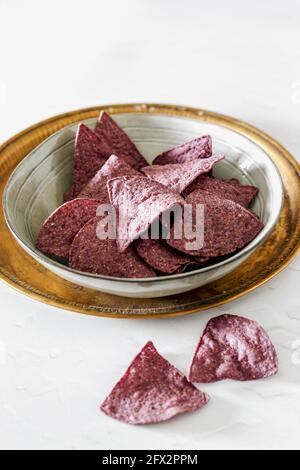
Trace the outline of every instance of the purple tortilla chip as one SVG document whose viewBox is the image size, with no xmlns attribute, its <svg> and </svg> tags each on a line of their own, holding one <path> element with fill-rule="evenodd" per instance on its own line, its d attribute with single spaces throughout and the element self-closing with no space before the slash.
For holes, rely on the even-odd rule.
<svg viewBox="0 0 300 470">
<path fill-rule="evenodd" d="M 54 211 L 47 219 L 44 223 L 38 235 L 36 246 L 39 250 L 48 255 L 58 257 L 67 260 L 69 256 L 69 251 L 72 243 L 75 236 L 86 223 L 87 222 L 96 215 L 99 204 L 99 200 L 89 199 L 75 199 L 64 204 Z"/>
<path fill-rule="evenodd" d="M 75 238 L 70 250 L 70 267 L 77 270 L 90 273 L 102 275 L 126 278 L 139 278 L 156 277 L 155 271 L 148 266 L 144 262 L 135 252 L 131 246 L 124 253 L 120 254 L 117 247 L 116 240 L 107 238 L 102 240 L 97 235 L 97 231 L 101 222 L 101 217 L 94 217 L 82 228 Z"/>
<path fill-rule="evenodd" d="M 199 264 L 205 264 L 211 259 L 208 257 L 194 256 L 193 258 L 196 263 Z"/>
<path fill-rule="evenodd" d="M 206 190 L 210 192 L 223 199 L 228 199 L 233 201 L 245 207 L 249 206 L 256 196 L 258 192 L 258 188 L 248 185 L 241 185 L 238 183 L 209 177 L 204 175 L 199 175 L 184 191 L 182 196 L 186 197 L 196 189 Z"/>
<path fill-rule="evenodd" d="M 149 226 L 163 213 L 170 210 L 175 206 L 182 205 L 185 201 L 180 195 L 157 182 L 153 181 L 146 177 L 140 176 L 134 176 L 132 177 L 121 177 L 108 181 L 107 185 L 111 204 L 116 208 L 118 220 L 117 239 L 118 248 L 120 252 L 124 252 L 129 245 L 137 238 L 148 229 Z"/>
<path fill-rule="evenodd" d="M 135 247 L 138 254 L 146 263 L 159 272 L 167 274 L 180 273 L 184 271 L 189 266 L 193 264 L 193 262 L 191 258 L 169 247 L 164 240 L 144 239 L 140 239 L 136 241 Z"/>
<path fill-rule="evenodd" d="M 189 380 L 192 382 L 210 383 L 226 379 L 231 379 L 241 381 L 253 380 L 265 378 L 275 375 L 278 371 L 278 358 L 274 347 L 268 335 L 262 327 L 254 321 L 239 316 L 226 314 L 210 320 L 208 324 L 195 352 L 189 372 Z"/>
<path fill-rule="evenodd" d="M 106 112 L 101 112 L 95 131 L 98 136 L 106 141 L 109 145 L 113 153 L 124 159 L 129 165 L 138 170 L 142 167 L 147 165 L 147 162 L 141 154 L 135 145 L 128 136 L 117 124 Z"/>
<path fill-rule="evenodd" d="M 214 164 L 225 158 L 224 155 L 216 155 L 205 159 L 201 159 L 179 164 L 157 165 L 145 167 L 142 170 L 149 178 L 158 182 L 179 193 L 181 193 L 201 174 L 210 172 Z"/>
<path fill-rule="evenodd" d="M 194 411 L 201 408 L 207 404 L 209 400 L 209 396 L 198 390 L 189 382 L 183 374 L 160 355 L 155 348 L 152 342 L 148 342 L 132 362 L 126 372 L 113 389 L 100 408 L 108 416 L 123 422 L 130 424 L 146 424 L 162 422 L 170 419 L 182 413 Z"/>
<path fill-rule="evenodd" d="M 232 178 L 227 180 L 226 179 L 227 183 L 234 184 L 240 184 L 239 180 L 236 178 Z"/>
<path fill-rule="evenodd" d="M 71 189 L 65 193 L 64 196 L 64 202 L 68 202 L 74 199 L 73 196 L 73 190 Z"/>
<path fill-rule="evenodd" d="M 187 247 L 189 243 L 184 236 L 180 239 L 176 239 L 173 226 L 170 232 L 170 239 L 167 239 L 167 243 L 174 248 L 193 256 L 210 257 L 224 256 L 244 247 L 257 236 L 263 227 L 262 223 L 256 215 L 251 211 L 238 204 L 226 199 L 221 199 L 208 191 L 196 190 L 187 197 L 186 204 L 192 204 L 192 213 L 190 218 L 186 215 L 185 223 L 192 227 L 194 233 L 196 230 L 196 209 L 198 205 L 204 206 L 204 244 L 202 248 L 192 250 Z M 181 220 L 174 221 L 176 223 L 183 223 L 183 214 Z M 197 229 L 203 230 L 202 222 Z"/>
<path fill-rule="evenodd" d="M 126 161 L 112 154 L 102 167 L 89 182 L 81 192 L 79 197 L 94 198 L 99 200 L 102 204 L 109 203 L 109 197 L 107 187 L 107 181 L 116 177 L 123 176 L 137 176 L 141 175 L 141 174 L 125 162 Z"/>
<path fill-rule="evenodd" d="M 192 140 L 174 148 L 166 151 L 161 154 L 154 159 L 153 163 L 154 165 L 177 164 L 199 159 L 208 158 L 212 156 L 212 141 L 210 136 L 204 136 Z"/>
<path fill-rule="evenodd" d="M 102 166 L 113 152 L 107 143 L 99 138 L 96 133 L 83 124 L 80 124 L 77 131 L 74 151 L 72 190 L 66 194 L 65 198 L 71 199 L 77 197 L 84 187 Z"/>
</svg>

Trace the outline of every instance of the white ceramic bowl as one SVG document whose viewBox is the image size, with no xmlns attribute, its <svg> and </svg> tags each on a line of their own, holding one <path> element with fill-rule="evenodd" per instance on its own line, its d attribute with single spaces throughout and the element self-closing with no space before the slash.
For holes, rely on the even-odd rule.
<svg viewBox="0 0 300 470">
<path fill-rule="evenodd" d="M 283 200 L 283 189 L 280 175 L 272 160 L 261 147 L 245 136 L 222 126 L 188 118 L 175 117 L 157 113 L 147 114 L 138 113 L 116 114 L 114 118 L 129 135 L 149 162 L 157 155 L 167 149 L 200 135 L 211 134 L 215 153 L 224 153 L 227 158 L 215 167 L 214 174 L 222 178 L 238 178 L 242 183 L 256 185 L 261 190 L 252 208 L 263 221 L 265 226 L 258 236 L 240 252 L 220 263 L 190 272 L 176 275 L 147 279 L 126 279 L 87 274 L 66 267 L 50 259 L 35 248 L 36 236 L 43 222 L 51 212 L 63 202 L 63 194 L 70 186 L 71 181 L 73 148 L 77 124 L 65 128 L 54 134 L 35 149 L 18 165 L 8 182 L 4 195 L 3 203 L 5 215 L 9 228 L 20 245 L 36 260 L 48 269 L 65 279 L 82 286 L 121 296 L 142 298 L 161 297 L 191 290 L 221 278 L 241 265 L 268 236 L 277 222 L 281 211 Z M 95 127 L 96 118 L 84 121 L 89 127 Z"/>
</svg>

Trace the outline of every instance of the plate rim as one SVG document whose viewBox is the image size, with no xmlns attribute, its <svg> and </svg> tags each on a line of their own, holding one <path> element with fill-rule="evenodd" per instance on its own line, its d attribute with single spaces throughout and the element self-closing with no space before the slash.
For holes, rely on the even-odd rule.
<svg viewBox="0 0 300 470">
<path fill-rule="evenodd" d="M 36 130 L 46 127 L 53 123 L 57 123 L 58 130 L 66 125 L 61 125 L 60 121 L 67 119 L 71 119 L 68 125 L 93 116 L 84 117 L 83 114 L 88 114 L 99 113 L 102 109 L 114 114 L 135 112 L 148 113 L 155 113 L 193 118 L 219 124 L 231 129 L 251 139 L 251 134 L 255 136 L 258 140 L 262 140 L 266 143 L 275 148 L 282 158 L 287 161 L 295 173 L 300 187 L 300 165 L 295 159 L 281 144 L 264 132 L 245 122 L 228 116 L 197 108 L 188 107 L 179 105 L 134 103 L 90 107 L 64 113 L 49 118 L 41 121 L 29 127 L 18 133 L 9 139 L 0 146 L 0 154 L 9 146 L 13 145 L 21 138 L 31 133 Z M 0 268 L 0 279 L 19 291 L 35 299 L 59 308 L 70 310 L 79 313 L 84 313 L 99 316 L 114 318 L 126 318 L 137 319 L 165 317 L 175 317 L 198 312 L 224 304 L 241 297 L 254 290 L 281 272 L 295 257 L 300 249 L 300 226 L 296 244 L 295 245 L 285 260 L 281 260 L 274 270 L 258 281 L 253 285 L 240 292 L 234 293 L 228 298 L 216 300 L 208 305 L 198 305 L 187 308 L 183 308 L 177 311 L 153 313 L 133 313 L 129 314 L 123 313 L 108 313 L 104 311 L 100 312 L 92 308 L 88 309 L 76 304 L 72 305 L 72 302 L 64 302 L 54 296 L 51 298 L 43 293 L 29 289 L 27 285 L 23 286 L 4 269 Z M 16 164 L 11 170 L 11 174 L 15 168 Z M 274 161 L 277 170 L 281 173 Z M 57 131 L 52 131 L 50 135 Z M 285 193 L 285 200 L 287 196 Z"/>
</svg>

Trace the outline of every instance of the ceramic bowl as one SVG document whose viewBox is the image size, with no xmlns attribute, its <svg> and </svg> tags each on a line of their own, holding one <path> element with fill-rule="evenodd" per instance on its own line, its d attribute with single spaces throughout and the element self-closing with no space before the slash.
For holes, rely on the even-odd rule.
<svg viewBox="0 0 300 470">
<path fill-rule="evenodd" d="M 252 208 L 264 223 L 264 228 L 254 240 L 237 254 L 217 264 L 182 274 L 145 279 L 127 279 L 87 274 L 73 270 L 50 259 L 35 248 L 35 241 L 40 227 L 49 214 L 63 202 L 63 193 L 70 188 L 72 169 L 72 156 L 77 124 L 66 127 L 51 136 L 35 149 L 19 164 L 8 181 L 4 195 L 3 205 L 7 224 L 18 243 L 39 263 L 62 278 L 82 286 L 108 293 L 127 297 L 146 298 L 167 296 L 188 291 L 212 282 L 226 275 L 241 265 L 270 234 L 279 218 L 283 201 L 283 188 L 281 178 L 275 164 L 263 149 L 249 138 L 223 126 L 192 119 L 165 115 L 157 113 L 147 114 L 137 112 L 125 114 L 115 114 L 114 118 L 133 140 L 149 163 L 161 152 L 200 135 L 209 134 L 213 137 L 213 153 L 224 153 L 227 158 L 215 167 L 214 174 L 220 178 L 238 178 L 240 182 L 257 186 L 260 192 Z M 90 119 L 83 122 L 92 128 L 96 125 L 96 119 Z"/>
</svg>

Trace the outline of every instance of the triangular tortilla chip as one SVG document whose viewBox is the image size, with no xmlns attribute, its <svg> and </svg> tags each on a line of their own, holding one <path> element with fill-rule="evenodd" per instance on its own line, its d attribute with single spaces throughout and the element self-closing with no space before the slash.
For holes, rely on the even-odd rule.
<svg viewBox="0 0 300 470">
<path fill-rule="evenodd" d="M 101 112 L 95 131 L 98 136 L 106 141 L 109 145 L 113 153 L 124 159 L 129 165 L 138 170 L 142 167 L 147 165 L 147 162 L 141 154 L 135 145 L 128 136 L 106 112 Z"/>
<path fill-rule="evenodd" d="M 148 229 L 151 223 L 155 221 L 161 214 L 171 209 L 175 206 L 182 205 L 185 201 L 180 195 L 157 182 L 153 181 L 146 177 L 133 176 L 131 177 L 121 177 L 108 181 L 107 185 L 111 204 L 116 208 L 118 221 L 117 234 L 117 241 L 120 252 L 124 252 L 129 245 L 137 238 Z"/>
<path fill-rule="evenodd" d="M 228 181 L 210 177 L 205 175 L 199 175 L 183 192 L 183 196 L 186 197 L 196 189 L 207 190 L 213 193 L 217 196 L 223 199 L 228 199 L 233 201 L 245 207 L 249 207 L 249 206 L 256 196 L 259 190 L 255 187 L 250 185 L 242 185 L 235 181 L 230 180 Z"/>
<path fill-rule="evenodd" d="M 136 241 L 135 247 L 138 254 L 146 263 L 159 272 L 167 274 L 177 274 L 182 272 L 189 266 L 196 264 L 190 257 L 175 250 L 168 246 L 164 240 L 157 240 L 148 238 L 150 239 L 140 239 Z"/>
<path fill-rule="evenodd" d="M 212 156 L 212 140 L 210 136 L 202 136 L 185 143 L 176 147 L 166 151 L 156 157 L 153 162 L 154 165 L 161 165 L 170 164 L 185 163 L 185 162 L 204 158 L 208 158 Z"/>
<path fill-rule="evenodd" d="M 79 197 L 94 198 L 99 200 L 103 204 L 109 203 L 109 197 L 107 187 L 107 181 L 116 177 L 123 176 L 137 176 L 141 175 L 141 174 L 125 162 L 126 161 L 112 154 L 102 167 L 88 183 L 80 193 Z"/>
<path fill-rule="evenodd" d="M 191 382 L 208 383 L 226 379 L 231 379 L 241 381 L 254 380 L 268 377 L 276 374 L 278 370 L 278 358 L 274 347 L 268 335 L 262 327 L 254 321 L 239 316 L 226 314 L 210 320 L 200 341 L 196 349 L 189 372 L 189 379 Z"/>
<path fill-rule="evenodd" d="M 216 163 L 224 159 L 224 155 L 215 155 L 209 158 L 190 161 L 179 164 L 157 165 L 149 166 L 142 169 L 143 173 L 147 175 L 151 179 L 157 181 L 171 189 L 181 194 L 198 176 L 209 172 Z"/>
<path fill-rule="evenodd" d="M 85 186 L 106 161 L 113 152 L 107 143 L 99 138 L 93 131 L 83 124 L 79 124 L 76 136 L 75 142 L 73 164 L 73 178 L 71 191 L 65 195 L 65 199 L 69 200 L 78 196 L 79 194 Z"/>
<path fill-rule="evenodd" d="M 110 394 L 103 403 L 100 408 L 106 415 L 123 422 L 131 424 L 145 424 L 156 423 L 168 420 L 182 413 L 194 411 L 201 408 L 207 404 L 209 397 L 194 387 L 179 370 L 174 367 L 157 352 L 152 342 L 148 342 L 141 351 L 135 358 L 124 375 L 115 386 Z"/>
<path fill-rule="evenodd" d="M 68 261 L 70 247 L 75 236 L 85 224 L 87 222 L 96 215 L 99 204 L 99 201 L 94 199 L 75 199 L 64 204 L 54 211 L 47 219 L 44 223 L 37 237 L 36 247 L 45 254 L 63 259 Z"/>
<path fill-rule="evenodd" d="M 132 247 L 128 248 L 125 253 L 121 254 L 118 251 L 116 240 L 107 238 L 103 239 L 99 238 L 99 225 L 103 219 L 99 217 L 94 217 L 82 228 L 75 238 L 70 249 L 70 267 L 77 270 L 95 274 L 125 278 L 149 278 L 157 276 L 155 271 L 147 265 L 144 262 L 135 252 Z"/>
<path fill-rule="evenodd" d="M 179 250 L 192 256 L 211 257 L 224 256 L 244 247 L 257 236 L 263 227 L 262 223 L 254 213 L 240 205 L 226 199 L 221 199 L 208 191 L 196 190 L 187 197 L 186 204 L 191 205 L 192 209 L 191 213 L 183 212 L 182 218 L 177 218 L 174 225 L 178 224 L 183 224 L 183 217 L 185 217 L 185 223 L 191 228 L 194 233 L 198 230 L 198 239 L 200 240 L 200 231 L 204 231 L 204 243 L 202 248 L 194 249 L 189 249 L 189 242 L 185 236 L 176 240 L 175 229 L 173 226 L 170 232 L 170 239 L 167 239 L 167 243 L 174 248 Z M 204 221 L 196 221 L 197 206 L 204 208 Z M 182 231 L 184 235 L 184 228 Z"/>
</svg>

